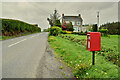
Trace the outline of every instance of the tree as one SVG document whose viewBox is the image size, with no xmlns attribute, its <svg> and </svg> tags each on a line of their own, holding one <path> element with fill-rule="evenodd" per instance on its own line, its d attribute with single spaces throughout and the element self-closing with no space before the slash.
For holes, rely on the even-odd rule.
<svg viewBox="0 0 120 80">
<path fill-rule="evenodd" d="M 54 25 L 60 27 L 61 27 L 61 24 L 59 19 L 57 19 L 56 18 L 55 23 Z"/>
<path fill-rule="evenodd" d="M 120 30 L 119 29 L 120 22 L 111 22 L 113 23 L 108 23 L 101 25 L 99 29 L 108 29 L 108 34 L 118 34 Z"/>
<path fill-rule="evenodd" d="M 92 27 L 93 32 L 97 32 L 97 24 L 94 24 Z"/>
<path fill-rule="evenodd" d="M 56 9 L 55 9 L 53 14 L 50 14 L 50 18 L 47 18 L 48 21 L 51 26 L 54 26 L 55 25 L 55 21 L 58 20 L 59 20 L 60 16 L 57 11 Z"/>
<path fill-rule="evenodd" d="M 52 20 L 48 18 L 47 19 L 49 22 L 50 26 L 53 26 L 54 25 Z"/>
</svg>

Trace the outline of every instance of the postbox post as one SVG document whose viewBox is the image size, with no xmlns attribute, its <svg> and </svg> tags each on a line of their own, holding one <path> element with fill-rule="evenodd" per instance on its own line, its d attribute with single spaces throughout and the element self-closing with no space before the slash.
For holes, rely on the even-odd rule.
<svg viewBox="0 0 120 80">
<path fill-rule="evenodd" d="M 92 59 L 94 59 L 92 61 L 92 65 L 95 65 L 95 51 L 93 51 L 93 55 Z"/>
</svg>

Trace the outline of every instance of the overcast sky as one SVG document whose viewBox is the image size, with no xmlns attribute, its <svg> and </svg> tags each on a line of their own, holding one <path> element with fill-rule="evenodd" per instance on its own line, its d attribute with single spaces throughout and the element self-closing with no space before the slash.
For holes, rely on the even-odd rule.
<svg viewBox="0 0 120 80">
<path fill-rule="evenodd" d="M 48 18 L 50 14 L 53 13 L 53 12 L 55 8 L 57 9 L 59 14 L 62 15 L 64 12 L 64 15 L 76 15 L 81 14 L 81 16 L 83 19 L 83 24 L 92 24 L 97 23 L 97 11 L 101 12 L 100 13 L 100 24 L 103 24 L 109 22 L 113 22 L 114 20 L 114 22 L 118 21 L 118 3 L 116 2 L 25 2 L 25 1 L 26 0 L 22 0 L 20 1 L 24 1 L 24 2 L 3 2 L 2 5 L 2 17 L 4 18 L 8 18 L 17 19 L 30 23 L 35 24 L 39 24 L 39 25 L 42 29 L 47 28 L 48 28 L 49 24 L 48 25 L 47 16 Z M 8 0 L 4 0 L 6 1 Z M 32 1 L 34 0 L 30 0 Z"/>
</svg>

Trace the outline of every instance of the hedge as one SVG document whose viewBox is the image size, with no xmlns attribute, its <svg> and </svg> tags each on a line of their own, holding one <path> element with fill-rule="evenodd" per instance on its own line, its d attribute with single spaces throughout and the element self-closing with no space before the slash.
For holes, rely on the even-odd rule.
<svg viewBox="0 0 120 80">
<path fill-rule="evenodd" d="M 36 32 L 41 32 L 41 28 L 40 28 L 36 25 L 29 24 L 25 22 L 17 20 L 9 19 L 2 19 L 0 17 L 0 20 L 2 20 L 2 34 L 5 36 L 11 36 L 16 35 L 27 32 L 31 33 Z"/>
</svg>

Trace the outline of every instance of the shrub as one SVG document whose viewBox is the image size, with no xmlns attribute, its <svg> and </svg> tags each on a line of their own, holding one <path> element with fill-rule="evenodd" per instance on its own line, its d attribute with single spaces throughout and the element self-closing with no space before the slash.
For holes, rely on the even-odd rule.
<svg viewBox="0 0 120 80">
<path fill-rule="evenodd" d="M 50 35 L 56 36 L 61 33 L 62 29 L 60 27 L 54 26 L 50 28 L 49 36 Z"/>
<path fill-rule="evenodd" d="M 72 34 L 78 34 L 78 32 L 72 32 Z"/>
<path fill-rule="evenodd" d="M 49 32 L 50 30 L 50 28 L 46 29 L 43 29 L 43 32 Z"/>
<path fill-rule="evenodd" d="M 106 29 L 101 29 L 97 32 L 99 32 L 103 35 L 101 36 L 108 36 L 108 30 Z"/>
<path fill-rule="evenodd" d="M 83 33 L 83 31 L 80 32 Z"/>
<path fill-rule="evenodd" d="M 67 32 L 65 31 L 60 32 L 63 34 L 67 34 Z"/>
<path fill-rule="evenodd" d="M 71 33 L 73 34 L 84 35 L 86 35 L 86 33 L 76 32 Z"/>
<path fill-rule="evenodd" d="M 73 32 L 71 31 L 67 31 L 66 30 L 67 34 L 71 34 Z"/>
<path fill-rule="evenodd" d="M 56 19 L 58 20 L 55 20 L 55 24 L 53 25 L 60 27 L 61 27 L 61 25 L 60 20 Z"/>
<path fill-rule="evenodd" d="M 62 26 L 63 30 L 74 31 L 73 26 L 71 22 L 67 23 L 63 23 Z"/>
<path fill-rule="evenodd" d="M 85 33 L 87 34 L 88 31 L 86 29 Z"/>
<path fill-rule="evenodd" d="M 48 42 L 52 42 L 57 40 L 53 37 L 55 36 L 51 36 L 48 38 Z"/>
<path fill-rule="evenodd" d="M 117 52 L 116 53 L 114 49 L 102 47 L 100 52 L 99 50 L 97 53 L 98 54 L 104 56 L 105 56 L 106 59 L 114 63 L 114 64 L 118 64 L 116 65 L 120 66 L 120 63 L 118 61 L 119 54 Z"/>
</svg>

